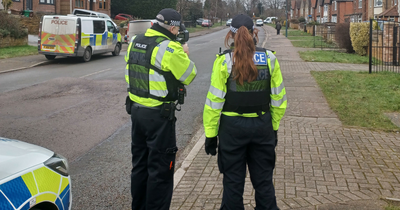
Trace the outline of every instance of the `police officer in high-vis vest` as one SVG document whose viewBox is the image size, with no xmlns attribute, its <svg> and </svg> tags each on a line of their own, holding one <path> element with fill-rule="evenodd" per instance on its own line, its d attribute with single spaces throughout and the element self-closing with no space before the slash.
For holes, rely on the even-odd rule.
<svg viewBox="0 0 400 210">
<path fill-rule="evenodd" d="M 231 48 L 218 55 L 214 63 L 211 79 L 211 85 L 208 92 L 203 115 L 203 121 L 206 135 L 205 148 L 207 154 L 216 155 L 216 150 L 218 146 L 218 168 L 223 175 L 223 195 L 221 209 L 226 210 L 237 210 L 244 209 L 243 202 L 243 196 L 246 173 L 246 162 L 249 169 L 251 181 L 255 190 L 256 210 L 278 210 L 272 178 L 275 163 L 275 149 L 277 142 L 277 133 L 280 121 L 285 113 L 287 104 L 286 93 L 278 61 L 273 52 L 262 48 L 255 47 L 253 39 L 254 33 L 253 21 L 249 16 L 241 14 L 233 18 L 229 31 L 225 39 L 225 45 Z M 229 45 L 229 39 L 233 39 L 233 43 Z"/>
<path fill-rule="evenodd" d="M 127 112 L 131 114 L 132 126 L 132 142 L 131 149 L 133 166 L 131 176 L 132 210 L 148 210 L 152 209 L 165 210 L 169 209 L 173 190 L 173 180 L 175 161 L 175 157 L 177 150 L 176 143 L 175 124 L 176 120 L 175 115 L 176 101 L 180 101 L 185 93 L 184 86 L 190 84 L 194 79 L 197 73 L 195 65 L 188 57 L 188 49 L 184 50 L 181 44 L 176 41 L 181 21 L 181 15 L 173 9 L 162 9 L 156 17 L 157 22 L 143 34 L 133 37 L 125 58 L 127 64 L 125 77 L 128 84 Z"/>
</svg>

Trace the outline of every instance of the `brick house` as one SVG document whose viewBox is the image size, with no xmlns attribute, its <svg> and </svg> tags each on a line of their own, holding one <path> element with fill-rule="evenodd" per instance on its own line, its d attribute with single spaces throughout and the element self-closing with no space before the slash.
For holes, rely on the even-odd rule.
<svg viewBox="0 0 400 210">
<path fill-rule="evenodd" d="M 297 16 L 296 12 L 297 12 L 296 8 L 296 4 L 297 0 L 292 0 L 291 3 L 291 14 L 290 19 L 295 19 Z"/>
<path fill-rule="evenodd" d="M 398 23 L 399 19 L 398 5 L 395 5 L 393 6 L 380 14 L 377 15 L 378 18 L 384 20 L 397 21 Z"/>
<path fill-rule="evenodd" d="M 336 6 L 337 10 L 336 11 L 334 10 L 333 9 L 332 14 L 336 14 L 337 22 L 338 23 L 350 22 L 350 16 L 353 12 L 353 0 L 335 0 L 336 2 Z M 333 8 L 335 7 L 333 6 L 332 6 Z"/>
<path fill-rule="evenodd" d="M 295 7 L 296 13 L 296 19 L 297 19 L 302 15 L 300 14 L 301 8 L 301 4 L 302 0 L 296 0 L 296 9 Z"/>
<path fill-rule="evenodd" d="M 18 12 L 25 10 L 30 10 L 34 12 L 38 12 L 48 14 L 60 14 L 64 15 L 72 13 L 73 9 L 78 8 L 91 10 L 104 13 L 110 15 L 111 11 L 110 5 L 111 6 L 110 0 L 13 0 L 13 3 L 10 9 L 13 11 Z"/>
<path fill-rule="evenodd" d="M 338 11 L 339 13 L 338 8 L 339 10 L 338 5 L 339 7 L 337 0 L 332 0 L 330 6 L 330 22 L 334 23 L 338 23 Z"/>
<path fill-rule="evenodd" d="M 324 9 L 323 4 L 324 6 L 324 0 L 317 0 L 316 3 L 316 7 L 315 12 L 316 22 L 323 23 L 323 15 Z"/>
<path fill-rule="evenodd" d="M 331 13 L 330 7 L 331 9 L 331 0 L 323 0 L 323 5 L 320 6 L 323 6 L 323 14 L 322 12 L 323 17 L 323 21 L 321 21 L 321 23 L 330 22 L 331 22 L 331 15 L 330 11 Z"/>
<path fill-rule="evenodd" d="M 318 6 L 317 8 L 317 2 L 319 1 L 315 0 L 311 0 L 310 5 L 310 13 L 312 17 L 311 16 L 312 21 L 316 21 L 316 16 L 317 10 Z"/>
<path fill-rule="evenodd" d="M 300 12 L 299 17 L 303 17 L 304 18 L 305 13 L 305 9 L 306 5 L 305 4 L 306 0 L 301 0 L 300 3 Z"/>
<path fill-rule="evenodd" d="M 350 18 L 350 22 L 359 22 L 366 21 L 368 18 L 367 7 L 368 9 L 367 0 L 354 0 L 353 3 L 353 12 L 350 14 L 345 15 L 345 16 Z"/>
<path fill-rule="evenodd" d="M 311 0 L 302 0 L 301 2 L 300 17 L 302 17 L 308 22 L 312 21 L 312 18 L 309 17 L 310 14 Z"/>
</svg>

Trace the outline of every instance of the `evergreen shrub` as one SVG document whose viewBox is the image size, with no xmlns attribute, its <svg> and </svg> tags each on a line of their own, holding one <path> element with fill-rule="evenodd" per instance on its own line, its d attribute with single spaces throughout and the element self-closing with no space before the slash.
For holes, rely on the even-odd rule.
<svg viewBox="0 0 400 210">
<path fill-rule="evenodd" d="M 367 54 L 367 49 L 369 42 L 369 23 L 351 23 L 350 26 L 350 34 L 352 46 L 356 53 L 363 56 Z"/>
</svg>

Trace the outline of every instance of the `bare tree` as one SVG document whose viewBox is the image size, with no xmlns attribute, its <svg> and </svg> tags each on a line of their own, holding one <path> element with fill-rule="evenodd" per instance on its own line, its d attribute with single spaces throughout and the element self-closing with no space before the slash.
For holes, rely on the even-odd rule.
<svg viewBox="0 0 400 210">
<path fill-rule="evenodd" d="M 286 5 L 285 1 L 290 1 L 288 0 L 263 0 L 263 3 L 266 7 L 266 11 L 269 16 L 274 16 L 279 17 L 283 15 L 284 15 L 285 10 L 284 6 Z"/>
</svg>

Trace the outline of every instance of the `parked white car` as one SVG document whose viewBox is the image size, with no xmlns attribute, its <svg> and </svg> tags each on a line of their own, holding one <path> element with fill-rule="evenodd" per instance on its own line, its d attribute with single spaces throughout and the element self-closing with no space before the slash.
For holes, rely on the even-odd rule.
<svg viewBox="0 0 400 210">
<path fill-rule="evenodd" d="M 0 137 L 0 210 L 46 210 L 50 209 L 65 210 L 71 210 L 72 203 L 71 186 L 71 180 L 68 171 L 68 163 L 65 158 L 45 148 L 20 141 Z"/>
<path fill-rule="evenodd" d="M 263 22 L 262 19 L 257 19 L 256 22 L 256 26 L 263 26 Z"/>
</svg>

